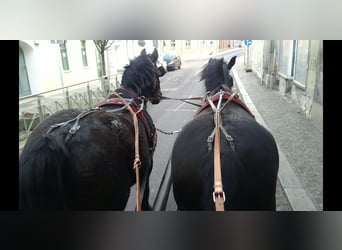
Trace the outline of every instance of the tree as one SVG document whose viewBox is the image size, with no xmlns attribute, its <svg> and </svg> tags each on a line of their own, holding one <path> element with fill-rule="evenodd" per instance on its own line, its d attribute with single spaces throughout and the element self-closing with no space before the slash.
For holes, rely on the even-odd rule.
<svg viewBox="0 0 342 250">
<path fill-rule="evenodd" d="M 99 72 L 101 80 L 102 88 L 103 91 L 105 96 L 108 95 L 109 91 L 109 81 L 104 80 L 104 76 L 106 76 L 106 69 L 104 52 L 114 43 L 114 40 L 93 40 L 96 48 L 100 55 L 100 72 Z"/>
<path fill-rule="evenodd" d="M 99 52 L 100 56 L 100 64 L 101 68 L 100 73 L 100 77 L 105 76 L 106 74 L 106 69 L 105 62 L 104 58 L 105 58 L 104 54 L 105 50 L 106 50 L 111 47 L 111 46 L 114 42 L 114 40 L 93 40 L 98 52 Z"/>
</svg>

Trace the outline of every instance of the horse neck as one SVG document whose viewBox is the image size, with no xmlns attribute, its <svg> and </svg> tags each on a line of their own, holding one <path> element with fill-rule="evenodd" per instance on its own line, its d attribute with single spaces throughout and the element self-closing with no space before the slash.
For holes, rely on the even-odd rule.
<svg viewBox="0 0 342 250">
<path fill-rule="evenodd" d="M 114 91 L 121 96 L 121 97 L 129 99 L 133 99 L 134 103 L 135 103 L 140 105 L 142 101 L 141 97 L 139 97 L 135 91 L 130 88 L 123 87 L 120 87 Z M 108 97 L 111 98 L 116 97 L 116 95 L 112 94 Z"/>
<path fill-rule="evenodd" d="M 139 99 L 138 95 L 137 94 L 133 89 L 125 87 L 120 87 L 114 91 L 119 94 L 124 98 L 128 98 Z"/>
</svg>

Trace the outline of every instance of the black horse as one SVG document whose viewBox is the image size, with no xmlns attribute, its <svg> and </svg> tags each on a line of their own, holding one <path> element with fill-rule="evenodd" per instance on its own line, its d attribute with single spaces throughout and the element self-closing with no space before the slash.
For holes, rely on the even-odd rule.
<svg viewBox="0 0 342 250">
<path fill-rule="evenodd" d="M 148 178 L 152 168 L 153 153 L 157 142 L 156 131 L 152 119 L 146 110 L 147 101 L 157 104 L 160 100 L 161 95 L 159 77 L 165 74 L 165 69 L 156 67 L 158 52 L 156 48 L 149 56 L 145 50 L 125 67 L 120 88 L 111 94 L 106 101 L 92 109 L 85 111 L 75 109 L 59 111 L 42 121 L 32 133 L 28 139 L 19 160 L 19 199 L 20 209 L 85 210 L 124 210 L 130 194 L 130 187 L 136 183 L 136 176 L 133 167 L 136 155 L 135 148 L 135 130 L 133 122 L 133 112 L 137 113 L 139 137 L 139 152 L 141 165 L 139 169 L 141 182 L 145 183 L 141 206 L 142 210 L 150 210 L 149 201 L 149 187 Z M 128 112 L 130 106 L 132 113 Z"/>
<path fill-rule="evenodd" d="M 219 104 L 222 109 L 220 113 L 222 128 L 218 127 L 220 132 L 219 155 L 223 188 L 224 210 L 276 210 L 276 197 L 275 197 L 279 160 L 277 145 L 271 133 L 257 122 L 247 107 L 232 91 L 233 79 L 229 73 L 237 57 L 233 57 L 228 64 L 222 59 L 211 58 L 202 70 L 200 81 L 204 80 L 207 93 L 207 101 L 198 111 L 194 118 L 184 127 L 174 143 L 171 159 L 173 191 L 175 200 L 179 210 L 215 210 L 216 191 L 214 193 L 214 156 L 215 146 L 214 142 L 215 132 L 214 110 Z M 210 102 L 214 104 L 212 109 Z"/>
</svg>

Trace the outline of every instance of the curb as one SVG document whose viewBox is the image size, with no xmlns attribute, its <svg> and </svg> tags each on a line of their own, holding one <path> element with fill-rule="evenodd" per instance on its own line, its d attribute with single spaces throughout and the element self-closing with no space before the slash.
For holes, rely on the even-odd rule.
<svg viewBox="0 0 342 250">
<path fill-rule="evenodd" d="M 318 211 L 312 200 L 309 196 L 306 191 L 301 184 L 291 165 L 289 163 L 286 157 L 278 145 L 279 157 L 279 165 L 278 180 L 283 188 L 286 196 L 288 200 L 293 211 Z M 241 98 L 255 116 L 256 120 L 267 129 L 272 132 L 268 127 L 256 108 L 244 87 L 238 74 L 236 70 L 233 68 L 231 69 L 236 85 L 239 90 Z"/>
</svg>

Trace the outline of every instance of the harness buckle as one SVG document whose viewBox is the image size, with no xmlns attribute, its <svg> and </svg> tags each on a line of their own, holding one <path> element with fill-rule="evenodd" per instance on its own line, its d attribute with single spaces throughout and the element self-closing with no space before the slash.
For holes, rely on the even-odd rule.
<svg viewBox="0 0 342 250">
<path fill-rule="evenodd" d="M 215 132 L 215 128 L 214 128 L 210 135 L 209 135 L 207 139 L 207 143 L 208 151 L 211 151 L 212 150 L 212 146 L 214 139 Z"/>
<path fill-rule="evenodd" d="M 226 136 L 226 140 L 229 141 L 233 141 L 233 139 L 228 133 Z"/>
<path fill-rule="evenodd" d="M 223 201 L 224 203 L 226 198 L 225 197 L 225 192 L 224 191 L 216 192 L 214 190 L 213 195 L 213 201 L 216 202 L 216 198 L 220 196 L 223 198 Z"/>
<path fill-rule="evenodd" d="M 81 126 L 77 123 L 78 124 L 73 125 L 69 131 L 70 134 L 75 134 L 76 132 L 80 127 Z"/>
</svg>

